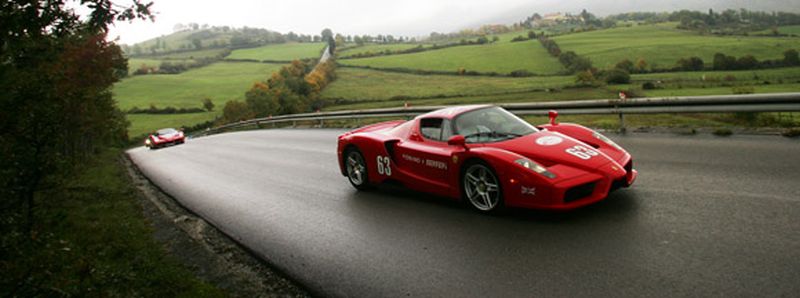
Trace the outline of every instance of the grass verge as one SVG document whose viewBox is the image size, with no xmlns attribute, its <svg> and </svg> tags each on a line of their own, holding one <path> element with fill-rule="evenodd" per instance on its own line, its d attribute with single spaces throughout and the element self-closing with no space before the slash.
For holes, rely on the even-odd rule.
<svg viewBox="0 0 800 298">
<path fill-rule="evenodd" d="M 14 224 L 14 219 L 3 219 L 2 250 L 0 292 L 10 296 L 92 296 L 195 297 L 220 297 L 225 295 L 219 289 L 195 277 L 191 272 L 172 257 L 154 240 L 152 228 L 143 217 L 140 203 L 118 159 L 121 153 L 120 149 L 110 149 L 103 152 L 74 175 L 66 178 L 56 187 L 38 195 L 37 199 L 40 203 L 35 213 L 37 220 L 30 235 L 9 228 Z"/>
</svg>

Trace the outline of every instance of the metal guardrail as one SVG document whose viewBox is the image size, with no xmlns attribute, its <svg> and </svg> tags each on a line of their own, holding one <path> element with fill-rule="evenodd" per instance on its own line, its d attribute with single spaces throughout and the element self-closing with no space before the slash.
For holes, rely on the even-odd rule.
<svg viewBox="0 0 800 298">
<path fill-rule="evenodd" d="M 681 113 L 721 113 L 744 112 L 791 112 L 800 111 L 800 93 L 774 93 L 764 94 L 670 97 L 593 100 L 496 104 L 517 115 L 537 115 L 546 116 L 549 110 L 556 110 L 561 114 L 571 115 L 594 114 L 602 114 L 619 115 L 621 128 L 624 128 L 624 114 Z M 295 114 L 253 119 L 224 125 L 201 132 L 196 135 L 204 135 L 216 133 L 231 129 L 280 123 L 292 122 L 294 127 L 298 121 L 318 121 L 322 124 L 326 120 L 356 120 L 364 118 L 387 117 L 412 117 L 448 106 L 418 106 L 414 107 L 388 108 L 340 111 Z"/>
</svg>

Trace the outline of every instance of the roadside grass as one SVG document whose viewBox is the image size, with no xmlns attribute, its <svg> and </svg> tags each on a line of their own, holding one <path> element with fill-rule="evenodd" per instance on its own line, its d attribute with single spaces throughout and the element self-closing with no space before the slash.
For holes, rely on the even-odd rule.
<svg viewBox="0 0 800 298">
<path fill-rule="evenodd" d="M 457 72 L 461 67 L 468 71 L 491 72 L 506 74 L 516 70 L 525 70 L 531 73 L 541 75 L 555 74 L 564 70 L 556 58 L 551 57 L 537 40 L 528 41 L 512 43 L 508 42 L 501 42 L 481 45 L 459 46 L 442 49 L 409 54 L 383 56 L 357 59 L 347 59 L 338 62 L 345 65 L 368 66 L 378 68 L 400 68 Z"/>
<path fill-rule="evenodd" d="M 419 75 L 371 70 L 354 68 L 340 67 L 337 71 L 337 79 L 322 92 L 322 98 L 342 98 L 354 100 L 383 100 L 398 96 L 417 97 L 431 97 L 436 96 L 495 94 L 501 92 L 523 91 L 533 89 L 555 88 L 574 83 L 573 76 L 557 76 L 518 78 L 471 76 L 439 75 Z"/>
<path fill-rule="evenodd" d="M 715 53 L 719 52 L 738 57 L 749 54 L 760 60 L 769 59 L 780 59 L 785 50 L 800 48 L 800 38 L 779 37 L 725 36 L 702 35 L 694 32 L 675 29 L 675 23 L 635 26 L 562 35 L 553 38 L 559 45 L 562 51 L 573 51 L 592 60 L 596 68 L 609 68 L 625 58 L 635 62 L 638 58 L 643 58 L 651 67 L 666 68 L 674 66 L 679 59 L 694 56 L 700 57 L 707 64 L 711 64 Z"/>
<path fill-rule="evenodd" d="M 685 96 L 723 95 L 729 95 L 736 94 L 735 89 L 737 87 L 708 87 L 706 88 L 672 88 L 666 89 L 646 90 L 642 92 L 648 97 L 662 97 Z M 746 87 L 752 87 L 753 93 L 773 93 L 796 92 L 800 91 L 800 84 L 794 83 L 795 84 L 755 85 Z"/>
<path fill-rule="evenodd" d="M 3 255 L 0 286 L 0 292 L 11 297 L 24 296 L 175 297 L 224 297 L 224 293 L 214 286 L 196 278 L 193 273 L 168 254 L 162 246 L 154 240 L 153 230 L 145 218 L 134 189 L 118 159 L 122 153 L 120 149 L 107 149 L 70 176 L 65 177 L 61 185 L 38 195 L 37 199 L 39 203 L 35 213 L 37 220 L 30 238 L 24 233 L 3 233 L 0 237 L 3 241 Z"/>
<path fill-rule="evenodd" d="M 276 61 L 290 61 L 298 59 L 313 58 L 319 58 L 321 51 L 325 48 L 325 43 L 285 43 L 283 44 L 276 44 L 259 47 L 234 50 L 227 58 L 230 59 L 252 59 L 261 61 L 265 60 Z"/>
<path fill-rule="evenodd" d="M 217 116 L 221 115 L 221 106 L 213 112 L 181 114 L 128 114 L 127 117 L 131 124 L 128 130 L 128 134 L 132 139 L 143 137 L 147 134 L 161 128 L 176 128 L 187 127 L 214 120 Z"/>
<path fill-rule="evenodd" d="M 243 99 L 247 89 L 255 82 L 267 79 L 272 73 L 280 69 L 282 64 L 236 62 L 219 62 L 203 67 L 189 70 L 179 74 L 164 74 L 135 76 L 127 78 L 115 84 L 113 92 L 121 109 L 127 110 L 133 107 L 146 108 L 153 104 L 160 108 L 171 106 L 178 108 L 193 108 L 202 107 L 201 100 L 207 97 L 211 99 L 214 104 L 221 109 L 225 102 L 235 99 Z"/>
<path fill-rule="evenodd" d="M 758 82 L 769 81 L 772 83 L 781 83 L 800 82 L 800 67 L 788 67 L 786 68 L 764 69 L 756 70 L 719 71 L 676 72 L 643 74 L 635 74 L 631 76 L 632 81 L 655 81 L 659 80 L 663 81 L 684 82 L 696 82 L 717 83 L 727 81 L 726 77 L 733 77 L 733 83 L 744 81 L 754 81 Z"/>
</svg>

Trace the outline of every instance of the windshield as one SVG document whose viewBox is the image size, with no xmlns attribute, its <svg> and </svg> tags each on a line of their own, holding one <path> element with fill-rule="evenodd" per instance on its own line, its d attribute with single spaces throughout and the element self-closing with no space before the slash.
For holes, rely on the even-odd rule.
<svg viewBox="0 0 800 298">
<path fill-rule="evenodd" d="M 467 143 L 475 143 L 494 142 L 511 139 L 533 133 L 539 131 L 535 127 L 502 108 L 498 107 L 489 107 L 468 112 L 458 116 L 455 121 L 455 132 L 465 137 Z"/>
<path fill-rule="evenodd" d="M 156 132 L 156 135 L 168 135 L 176 133 L 176 130 L 171 128 L 167 128 L 165 129 L 161 129 Z"/>
</svg>

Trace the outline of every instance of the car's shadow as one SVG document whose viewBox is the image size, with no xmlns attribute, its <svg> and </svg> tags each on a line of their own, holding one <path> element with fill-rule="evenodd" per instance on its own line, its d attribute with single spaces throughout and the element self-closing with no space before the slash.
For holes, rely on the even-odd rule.
<svg viewBox="0 0 800 298">
<path fill-rule="evenodd" d="M 567 211 L 536 210 L 517 208 L 504 208 L 501 212 L 489 214 L 479 214 L 488 217 L 517 221 L 550 222 L 570 222 L 593 221 L 612 218 L 618 220 L 634 216 L 639 208 L 640 199 L 635 188 L 624 188 L 611 193 L 606 199 L 591 205 L 576 209 Z M 365 192 L 354 192 L 352 200 L 372 203 L 376 200 L 387 200 L 391 202 L 404 204 L 409 203 L 419 206 L 421 204 L 427 208 L 437 209 L 442 212 L 455 212 L 467 215 L 480 213 L 464 202 L 434 195 L 410 190 L 404 187 L 390 184 L 383 184 Z"/>
</svg>

